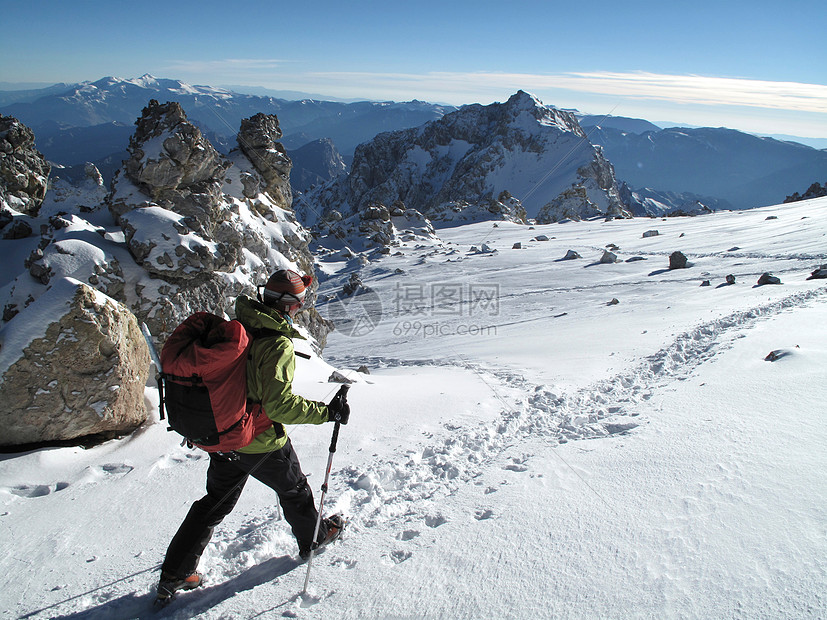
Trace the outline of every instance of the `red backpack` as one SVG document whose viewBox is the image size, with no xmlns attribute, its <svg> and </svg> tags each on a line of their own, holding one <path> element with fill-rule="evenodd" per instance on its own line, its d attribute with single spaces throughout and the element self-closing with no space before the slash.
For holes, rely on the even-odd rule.
<svg viewBox="0 0 827 620">
<path fill-rule="evenodd" d="M 165 408 L 171 429 L 182 435 L 192 444 L 209 452 L 229 452 L 246 446 L 258 435 L 273 424 L 259 404 L 247 402 L 246 368 L 249 350 L 252 344 L 252 339 L 243 325 L 237 320 L 230 321 L 206 312 L 199 312 L 189 317 L 175 329 L 166 342 L 161 353 L 162 378 L 160 394 L 162 418 Z"/>
</svg>

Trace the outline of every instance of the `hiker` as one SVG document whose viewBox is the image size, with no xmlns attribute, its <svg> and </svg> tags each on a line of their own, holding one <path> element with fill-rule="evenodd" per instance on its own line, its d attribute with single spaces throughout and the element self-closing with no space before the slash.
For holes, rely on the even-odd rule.
<svg viewBox="0 0 827 620">
<path fill-rule="evenodd" d="M 247 362 L 247 399 L 260 404 L 272 424 L 245 446 L 232 452 L 211 452 L 206 484 L 207 494 L 193 505 L 168 547 L 158 588 L 158 600 L 169 599 L 177 590 L 188 590 L 200 586 L 203 578 L 196 570 L 200 557 L 211 537 L 213 530 L 235 506 L 249 475 L 276 491 L 285 517 L 298 543 L 300 557 L 305 561 L 310 555 L 318 515 L 312 493 L 283 424 L 320 424 L 331 421 L 347 424 L 350 412 L 346 400 L 338 394 L 329 405 L 309 400 L 293 393 L 291 387 L 295 366 L 294 350 L 291 338 L 303 338 L 293 327 L 293 318 L 302 306 L 307 287 L 313 279 L 289 270 L 278 270 L 258 292 L 258 301 L 246 296 L 239 296 L 235 306 L 236 317 L 254 338 Z M 340 515 L 321 520 L 317 539 L 319 548 L 336 539 L 345 524 Z"/>
</svg>

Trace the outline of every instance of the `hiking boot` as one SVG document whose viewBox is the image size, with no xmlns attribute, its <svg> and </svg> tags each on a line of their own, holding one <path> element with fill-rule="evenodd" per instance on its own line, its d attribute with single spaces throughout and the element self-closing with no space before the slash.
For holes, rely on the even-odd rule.
<svg viewBox="0 0 827 620">
<path fill-rule="evenodd" d="M 341 515 L 337 514 L 328 518 L 324 518 L 323 521 L 327 529 L 327 532 L 324 539 L 315 546 L 315 553 L 318 553 L 329 544 L 339 539 L 346 524 L 345 520 Z M 302 560 L 307 561 L 311 554 L 311 548 L 307 547 L 300 548 L 299 554 Z"/>
<path fill-rule="evenodd" d="M 203 581 L 201 574 L 195 572 L 184 578 L 180 578 L 173 576 L 163 571 L 158 585 L 156 602 L 163 603 L 169 601 L 179 590 L 191 590 L 201 586 Z"/>
</svg>

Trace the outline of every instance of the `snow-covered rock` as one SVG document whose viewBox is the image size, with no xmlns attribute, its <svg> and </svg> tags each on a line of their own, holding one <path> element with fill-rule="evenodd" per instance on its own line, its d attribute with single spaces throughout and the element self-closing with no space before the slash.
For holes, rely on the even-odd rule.
<svg viewBox="0 0 827 620">
<path fill-rule="evenodd" d="M 143 394 L 149 370 L 149 354 L 135 317 L 125 306 L 73 278 L 64 278 L 57 282 L 24 313 L 5 324 L 0 331 L 0 381 L 3 397 L 0 401 L 0 445 L 9 446 L 46 441 L 65 440 L 103 433 L 123 433 L 132 431 L 145 420 L 147 415 Z"/>
<path fill-rule="evenodd" d="M 46 193 L 50 166 L 36 147 L 34 133 L 25 125 L 13 117 L 0 115 L 0 208 L 5 214 L 0 226 L 5 226 L 11 222 L 10 215 L 17 213 L 28 215 L 37 215 Z"/>
<path fill-rule="evenodd" d="M 101 384 L 111 389 L 110 376 L 124 386 L 137 370 L 114 368 L 113 348 L 101 339 L 114 329 L 118 332 L 109 339 L 117 344 L 117 361 L 127 356 L 143 369 L 142 389 L 149 360 L 129 353 L 145 346 L 141 333 L 132 327 L 144 320 L 159 341 L 195 310 L 230 315 L 237 295 L 250 294 L 276 269 L 289 268 L 311 275 L 314 266 L 307 245 L 310 237 L 290 212 L 289 160 L 281 158 L 282 148 L 266 140 L 278 134 L 278 120 L 262 115 L 246 124 L 240 140 L 259 162 L 256 167 L 239 147 L 225 157 L 217 152 L 175 103 L 162 105 L 152 101 L 139 121 L 129 149 L 129 157 L 107 196 L 98 169 L 90 165 L 78 171 L 59 168 L 43 206 L 14 197 L 13 204 L 31 206 L 28 215 L 3 205 L 6 225 L 1 243 L 5 269 L 0 274 L 3 346 L 0 353 L 10 374 L 2 382 L 6 405 L 33 413 L 20 432 L 0 419 L 0 427 L 11 443 L 66 439 L 104 432 L 127 432 L 145 418 L 142 398 L 116 401 L 117 389 L 112 388 L 111 403 L 101 396 Z M 315 286 L 307 297 L 308 309 L 296 319 L 322 347 L 330 325 L 314 311 Z M 64 404 L 78 413 L 90 402 L 93 422 L 59 417 Z M 44 305 L 61 318 L 53 328 L 44 316 Z M 74 375 L 50 377 L 61 370 Z M 33 325 L 43 330 L 29 337 Z M 4 198 L 11 195 L 4 179 Z M 104 336 L 86 332 L 97 328 Z M 71 393 L 58 387 L 71 386 Z"/>
<path fill-rule="evenodd" d="M 368 205 L 361 212 L 345 217 L 337 210 L 328 211 L 317 226 L 327 236 L 326 245 L 346 244 L 350 248 L 360 251 L 378 247 L 386 248 L 410 242 L 438 245 L 440 243 L 432 223 L 417 210 L 405 208 L 403 204 L 397 203 L 390 209 L 382 205 Z"/>
<path fill-rule="evenodd" d="M 158 335 L 168 334 L 187 315 L 201 309 L 221 315 L 230 312 L 236 296 L 242 293 L 250 294 L 277 268 L 289 268 L 312 274 L 312 258 L 307 248 L 309 237 L 289 209 L 292 199 L 289 184 L 290 161 L 275 140 L 280 134 L 277 117 L 260 114 L 243 122 L 238 140 L 240 147 L 224 158 L 188 119 L 178 103 L 159 104 L 152 100 L 143 113 L 129 147 L 130 158 L 116 177 L 107 200 L 109 209 L 122 229 L 128 250 L 150 278 L 137 278 L 125 293 L 132 309 Z M 314 322 L 315 336 L 323 342 L 323 323 Z"/>
<path fill-rule="evenodd" d="M 43 204 L 41 213 L 45 215 L 55 215 L 59 213 L 88 213 L 101 208 L 108 192 L 101 174 L 97 167 L 91 162 L 87 162 L 84 166 L 70 169 L 52 168 L 52 174 L 49 180 L 49 186 Z M 77 174 L 81 169 L 83 174 Z"/>
<path fill-rule="evenodd" d="M 293 200 L 290 179 L 292 164 L 283 147 L 278 141 L 283 136 L 276 116 L 259 113 L 248 119 L 243 119 L 237 139 L 241 152 L 247 157 L 264 180 L 264 184 L 257 187 L 248 184 L 245 188 L 245 197 L 252 198 L 264 192 L 269 194 L 277 206 L 283 209 L 290 209 Z"/>
<path fill-rule="evenodd" d="M 591 145 L 573 114 L 544 105 L 531 95 L 520 90 L 506 102 L 487 105 L 470 105 L 418 128 L 381 134 L 357 148 L 349 175 L 317 188 L 307 195 L 308 207 L 301 207 L 300 214 L 313 223 L 335 212 L 344 217 L 363 214 L 368 207 L 389 207 L 397 203 L 418 211 L 434 222 L 461 223 L 485 220 L 507 220 L 522 222 L 544 210 L 549 220 L 561 219 L 563 210 L 573 219 L 595 214 L 624 217 L 629 215 L 621 203 L 613 170 L 598 148 Z"/>
</svg>

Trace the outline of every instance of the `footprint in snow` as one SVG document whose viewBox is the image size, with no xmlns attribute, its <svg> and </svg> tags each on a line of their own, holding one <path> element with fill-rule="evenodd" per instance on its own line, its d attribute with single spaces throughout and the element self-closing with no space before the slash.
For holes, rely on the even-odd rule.
<svg viewBox="0 0 827 620">
<path fill-rule="evenodd" d="M 357 560 L 336 559 L 332 564 L 332 566 L 345 569 L 345 570 L 349 570 L 355 568 L 357 564 Z"/>
<path fill-rule="evenodd" d="M 411 552 L 397 550 L 390 553 L 390 558 L 394 564 L 398 564 L 407 560 L 412 556 Z"/>
<path fill-rule="evenodd" d="M 121 474 L 126 474 L 130 472 L 134 469 L 132 466 L 126 464 L 120 463 L 112 463 L 108 464 L 104 464 L 101 468 L 105 473 L 114 475 Z"/>
<path fill-rule="evenodd" d="M 507 465 L 503 468 L 506 470 L 517 472 L 524 472 L 528 470 L 528 467 L 522 464 L 509 464 L 511 465 Z"/>
<path fill-rule="evenodd" d="M 45 496 L 53 492 L 57 492 L 66 489 L 70 484 L 66 482 L 59 482 L 54 485 L 19 485 L 6 489 L 11 493 L 20 497 L 30 498 L 41 497 Z"/>
<path fill-rule="evenodd" d="M 425 517 L 425 523 L 428 527 L 435 528 L 447 523 L 447 519 L 443 516 L 439 514 L 435 515 L 430 515 Z"/>
<path fill-rule="evenodd" d="M 525 458 L 511 458 L 512 463 L 507 465 L 502 468 L 509 471 L 521 472 L 526 472 L 529 468 L 525 463 L 527 459 Z"/>
</svg>

